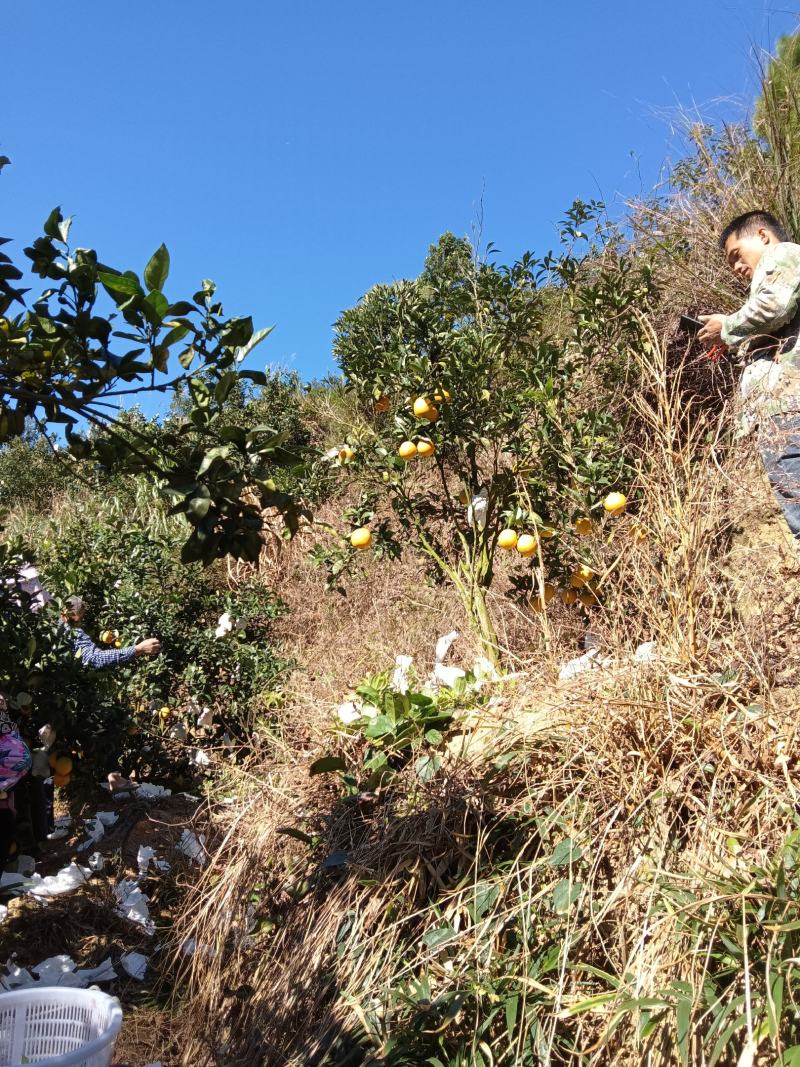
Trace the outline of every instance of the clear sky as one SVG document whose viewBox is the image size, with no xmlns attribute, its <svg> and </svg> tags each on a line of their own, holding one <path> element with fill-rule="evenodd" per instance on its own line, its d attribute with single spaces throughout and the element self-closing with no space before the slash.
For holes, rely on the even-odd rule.
<svg viewBox="0 0 800 1067">
<path fill-rule="evenodd" d="M 33 238 L 53 205 L 75 216 L 73 243 L 97 248 L 105 262 L 139 271 L 162 239 L 170 249 L 174 269 L 166 292 L 174 299 L 191 294 L 205 275 L 216 280 L 227 313 L 251 313 L 257 325 L 277 324 L 255 360 L 294 368 L 306 379 L 331 371 L 331 323 L 372 284 L 418 273 L 429 244 L 444 230 L 469 234 L 483 201 L 483 239 L 498 245 L 507 261 L 528 247 L 543 254 L 556 241 L 556 223 L 574 198 L 603 198 L 618 211 L 624 198 L 650 188 L 676 145 L 668 120 L 679 105 L 699 107 L 704 114 L 743 116 L 756 90 L 755 48 L 771 47 L 778 35 L 797 28 L 798 10 L 784 0 L 561 0 L 394 0 L 227 0 L 141 0 L 127 4 L 98 0 L 5 2 L 0 23 L 0 151 L 13 160 L 0 176 L 1 234 L 14 238 L 16 250 Z"/>
</svg>

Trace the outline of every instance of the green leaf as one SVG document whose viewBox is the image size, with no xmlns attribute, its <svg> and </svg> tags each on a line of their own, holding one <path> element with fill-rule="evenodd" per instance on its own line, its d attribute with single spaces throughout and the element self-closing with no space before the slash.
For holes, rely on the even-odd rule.
<svg viewBox="0 0 800 1067">
<path fill-rule="evenodd" d="M 170 258 L 166 246 L 162 243 L 150 259 L 144 271 L 144 283 L 151 290 L 162 290 L 169 274 Z"/>
<path fill-rule="evenodd" d="M 233 371 L 226 371 L 220 378 L 215 387 L 214 392 L 215 399 L 220 403 L 224 403 L 237 381 L 237 374 Z"/>
<path fill-rule="evenodd" d="M 153 308 L 157 315 L 160 325 L 167 313 L 169 305 L 165 296 L 158 290 L 152 290 L 146 295 L 145 299 L 148 305 Z"/>
<path fill-rule="evenodd" d="M 199 521 L 206 517 L 212 501 L 207 497 L 196 497 L 191 500 L 186 510 L 189 515 L 194 519 Z"/>
<path fill-rule="evenodd" d="M 140 284 L 136 276 L 129 273 L 124 274 L 114 273 L 105 270 L 103 271 L 98 271 L 98 279 L 111 294 L 112 296 L 121 295 L 131 296 L 140 294 L 142 292 Z"/>
<path fill-rule="evenodd" d="M 440 745 L 443 740 L 443 734 L 438 730 L 434 729 L 426 730 L 425 739 L 429 744 L 436 746 Z"/>
<path fill-rule="evenodd" d="M 582 851 L 576 843 L 569 838 L 565 838 L 556 845 L 553 852 L 548 861 L 550 865 L 554 867 L 570 865 L 580 859 L 582 855 Z"/>
<path fill-rule="evenodd" d="M 508 1037 L 510 1041 L 513 1040 L 516 1024 L 518 1012 L 519 998 L 519 994 L 514 994 L 505 1001 L 505 1017 Z"/>
<path fill-rule="evenodd" d="M 268 382 L 268 378 L 264 372 L 252 370 L 241 370 L 237 373 L 240 378 L 247 379 L 258 385 L 265 386 Z"/>
<path fill-rule="evenodd" d="M 63 218 L 60 207 L 56 207 L 50 213 L 43 226 L 43 231 L 45 235 L 53 239 L 60 239 L 59 225 L 63 222 Z"/>
<path fill-rule="evenodd" d="M 423 936 L 421 940 L 426 947 L 432 950 L 436 950 L 457 937 L 455 929 L 450 924 L 428 930 Z"/>
<path fill-rule="evenodd" d="M 310 776 L 314 776 L 319 774 L 346 770 L 347 764 L 340 756 L 326 756 L 318 759 L 311 764 L 309 771 Z"/>
<path fill-rule="evenodd" d="M 494 905 L 498 899 L 500 894 L 500 888 L 497 883 L 489 881 L 484 881 L 479 883 L 475 886 L 473 899 L 471 903 L 468 907 L 473 921 L 477 921 L 483 917 Z"/>
<path fill-rule="evenodd" d="M 683 1067 L 688 1067 L 689 1061 L 689 1043 L 692 1002 L 686 998 L 680 998 L 677 1002 L 675 1007 L 676 1015 L 677 1038 L 679 1055 Z"/>
<path fill-rule="evenodd" d="M 231 453 L 231 445 L 224 445 L 215 447 L 206 452 L 196 476 L 200 477 L 208 471 L 215 461 L 225 458 Z"/>
<path fill-rule="evenodd" d="M 187 326 L 180 323 L 169 331 L 159 343 L 164 347 L 169 347 L 173 344 L 183 339 L 189 331 Z"/>
<path fill-rule="evenodd" d="M 395 730 L 395 722 L 383 713 L 374 718 L 364 730 L 365 737 L 372 739 L 379 739 L 389 735 L 393 735 Z"/>
<path fill-rule="evenodd" d="M 415 761 L 414 768 L 416 774 L 419 779 L 424 782 L 430 781 L 441 767 L 442 761 L 440 757 L 435 755 L 426 755 L 419 758 Z"/>
<path fill-rule="evenodd" d="M 253 349 L 271 333 L 275 326 L 270 327 L 264 328 L 255 331 L 247 343 L 241 346 L 237 351 L 237 361 L 242 362 L 251 353 Z"/>
<path fill-rule="evenodd" d="M 554 888 L 552 896 L 552 905 L 555 912 L 559 914 L 566 914 L 579 897 L 584 885 L 580 882 L 574 882 L 569 879 L 562 879 Z"/>
</svg>

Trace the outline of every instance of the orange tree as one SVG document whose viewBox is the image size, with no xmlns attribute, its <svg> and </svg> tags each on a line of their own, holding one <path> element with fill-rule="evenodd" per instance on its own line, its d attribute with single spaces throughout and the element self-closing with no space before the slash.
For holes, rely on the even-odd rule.
<svg viewBox="0 0 800 1067">
<path fill-rule="evenodd" d="M 631 345 L 642 343 L 638 309 L 648 294 L 648 273 L 625 255 L 618 237 L 597 222 L 603 205 L 576 202 L 562 225 L 560 253 L 537 260 L 528 252 L 510 267 L 479 259 L 468 241 L 446 234 L 432 247 L 420 277 L 374 287 L 337 321 L 334 349 L 346 381 L 358 398 L 361 415 L 334 462 L 356 480 L 362 495 L 345 516 L 354 528 L 348 542 L 318 552 L 335 575 L 347 569 L 359 548 L 398 549 L 399 539 L 391 533 L 400 525 L 403 541 L 423 552 L 438 575 L 455 586 L 490 658 L 497 660 L 497 641 L 487 603 L 498 547 L 516 551 L 515 587 L 539 611 L 561 583 L 565 603 L 580 597 L 587 606 L 594 598 L 587 558 L 588 539 L 602 513 L 605 494 L 622 489 L 627 479 L 623 444 L 624 408 L 618 401 Z"/>
<path fill-rule="evenodd" d="M 49 284 L 35 299 L 17 285 L 24 275 L 7 254 L 0 252 L 0 446 L 20 438 L 33 423 L 66 467 L 70 458 L 91 460 L 111 472 L 142 473 L 154 480 L 188 523 L 183 560 L 208 562 L 225 555 L 257 561 L 261 547 L 261 509 L 276 506 L 292 528 L 298 519 L 293 499 L 276 487 L 273 469 L 292 460 L 283 447 L 287 434 L 275 434 L 270 427 L 233 424 L 225 420 L 225 401 L 244 379 L 266 385 L 264 373 L 243 369 L 242 362 L 270 330 L 255 330 L 250 317 L 226 318 L 209 279 L 189 300 L 170 300 L 165 293 L 171 258 L 162 244 L 146 264 L 142 276 L 103 264 L 95 251 L 69 245 L 70 222 L 56 208 L 44 223 L 44 232 L 25 251 L 31 272 Z M 148 394 L 169 394 L 189 398 L 164 432 L 154 435 L 128 421 L 121 409 Z M 57 447 L 66 441 L 67 458 Z"/>
</svg>

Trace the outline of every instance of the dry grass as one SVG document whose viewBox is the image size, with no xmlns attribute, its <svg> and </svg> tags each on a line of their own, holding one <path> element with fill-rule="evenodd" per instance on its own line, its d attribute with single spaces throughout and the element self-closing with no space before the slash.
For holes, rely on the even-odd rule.
<svg viewBox="0 0 800 1067">
<path fill-rule="evenodd" d="M 267 762 L 231 774 L 219 789 L 235 793 L 236 804 L 215 812 L 216 858 L 199 882 L 177 936 L 193 936 L 202 948 L 181 964 L 191 995 L 192 1063 L 291 1064 L 418 1063 L 435 1054 L 445 1063 L 673 1064 L 708 1064 L 714 1016 L 702 992 L 713 981 L 719 930 L 730 936 L 731 900 L 744 900 L 738 880 L 769 864 L 795 825 L 793 774 L 800 675 L 796 548 L 774 535 L 781 527 L 747 445 L 730 446 L 727 415 L 711 404 L 687 411 L 683 369 L 652 334 L 636 402 L 644 447 L 636 493 L 646 544 L 624 536 L 633 520 L 625 518 L 598 551 L 604 605 L 591 621 L 614 665 L 558 686 L 553 665 L 574 653 L 575 634 L 556 620 L 548 645 L 510 612 L 501 626 L 516 662 L 526 666 L 515 693 L 464 725 L 481 743 L 452 749 L 447 769 L 425 786 L 406 772 L 377 798 L 343 799 L 335 785 L 308 777 L 308 761 L 325 741 L 332 708 L 354 682 L 401 651 L 429 657 L 434 637 L 460 622 L 455 602 L 421 582 L 411 566 L 366 573 L 347 601 L 322 599 L 317 578 L 297 565 L 286 582 L 299 619 L 289 636 L 308 671 L 294 679 L 295 700 L 284 713 L 287 724 L 299 719 L 307 747 L 274 744 Z M 752 959 L 720 993 L 719 1011 L 747 986 L 754 1018 L 741 1024 L 720 1063 L 734 1062 L 750 1038 L 776 1051 L 776 1040 L 758 1030 L 763 970 L 758 930 L 752 933 Z M 661 1021 L 642 1037 L 643 996 L 664 1002 Z M 656 640 L 657 656 L 650 664 L 631 663 L 630 652 L 642 640 Z M 338 850 L 348 853 L 348 864 L 327 869 L 323 860 Z M 264 924 L 245 934 L 248 902 Z M 566 837 L 576 846 L 559 865 L 555 850 Z M 688 983 L 688 1009 L 680 1007 L 674 982 Z M 288 826 L 311 835 L 306 845 L 282 832 Z M 688 1010 L 689 1027 L 678 1034 L 678 1010 Z M 564 891 L 576 895 L 570 908 L 556 907 Z M 447 927 L 451 940 L 437 945 L 435 932 Z M 203 1020 L 214 1018 L 212 1050 Z"/>
</svg>

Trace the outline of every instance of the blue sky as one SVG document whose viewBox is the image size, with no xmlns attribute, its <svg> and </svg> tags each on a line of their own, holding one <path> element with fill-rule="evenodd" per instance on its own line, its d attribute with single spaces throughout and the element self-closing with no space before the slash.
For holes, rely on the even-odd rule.
<svg viewBox="0 0 800 1067">
<path fill-rule="evenodd" d="M 333 320 L 372 284 L 418 273 L 428 245 L 445 229 L 469 234 L 483 200 L 483 236 L 511 260 L 527 247 L 542 253 L 555 243 L 557 221 L 575 197 L 605 199 L 617 213 L 624 198 L 649 189 L 677 145 L 668 121 L 679 105 L 699 107 L 704 114 L 742 116 L 755 93 L 754 47 L 768 47 L 798 24 L 798 12 L 779 0 L 618 0 L 541 3 L 536 0 L 405 0 L 404 4 L 362 0 L 230 1 L 142 0 L 126 5 L 100 0 L 40 0 L 3 6 L 0 151 L 13 159 L 0 177 L 1 233 L 27 244 L 55 204 L 74 217 L 73 242 L 97 248 L 106 263 L 139 270 L 163 239 L 174 262 L 168 293 L 175 299 L 193 292 L 204 275 L 215 279 L 227 313 L 251 313 L 257 325 L 277 325 L 252 362 L 286 365 L 307 379 L 333 370 L 330 349 Z"/>
</svg>

